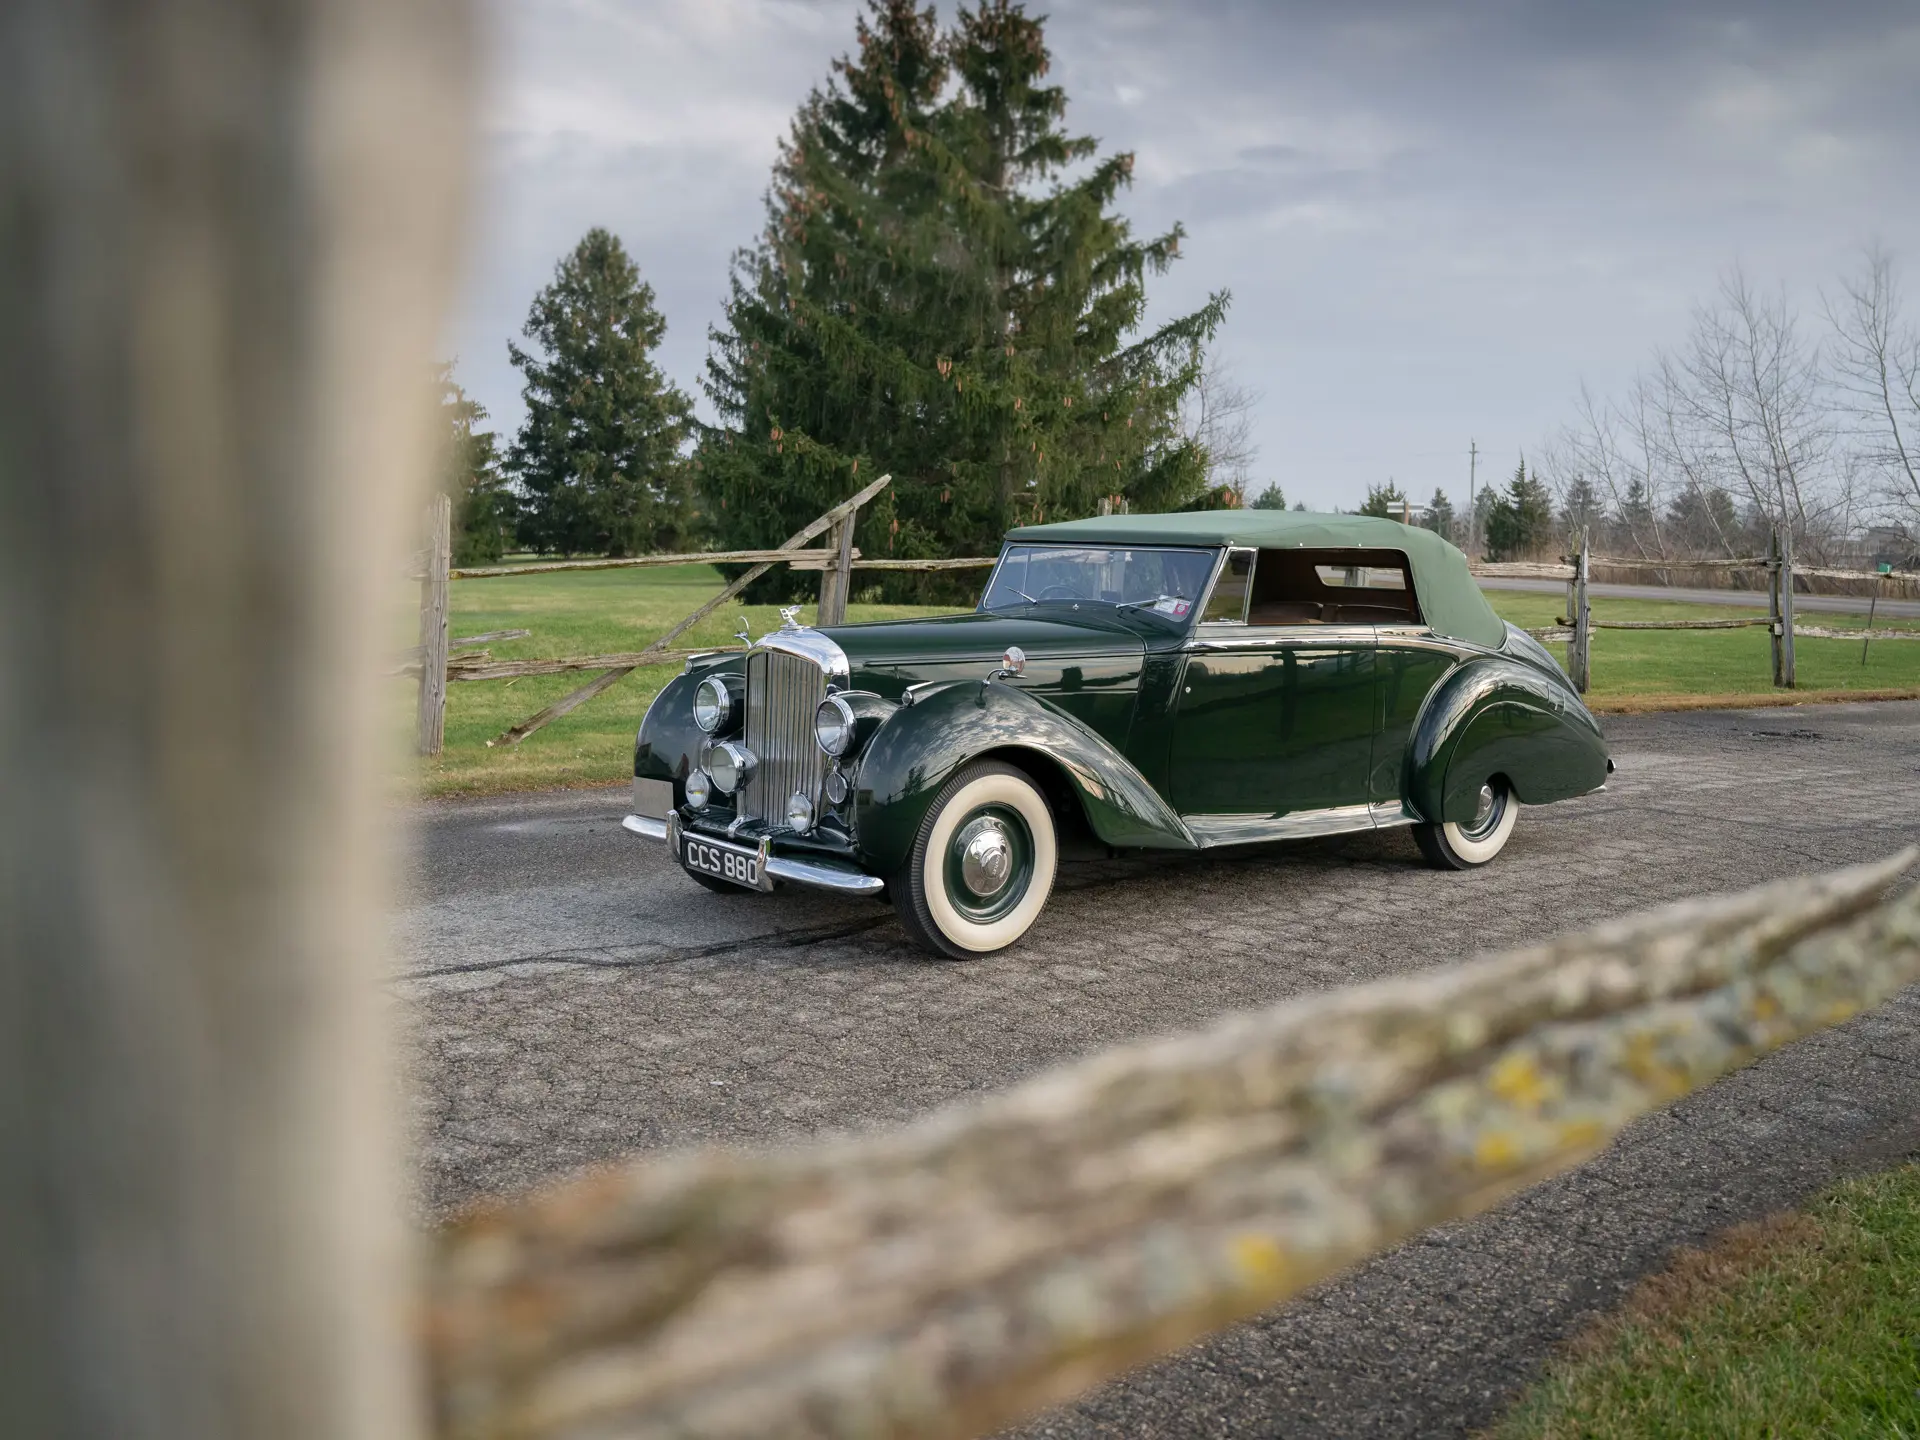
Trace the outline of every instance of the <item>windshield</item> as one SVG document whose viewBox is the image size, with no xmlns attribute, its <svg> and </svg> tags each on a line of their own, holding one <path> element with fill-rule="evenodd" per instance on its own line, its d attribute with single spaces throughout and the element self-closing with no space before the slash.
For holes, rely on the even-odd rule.
<svg viewBox="0 0 1920 1440">
<path fill-rule="evenodd" d="M 1127 606 L 1175 620 L 1185 620 L 1212 573 L 1217 553 L 1211 550 L 1123 547 L 1012 545 L 1006 548 L 989 582 L 980 608 L 991 611 L 1033 603 L 1072 602 Z"/>
</svg>

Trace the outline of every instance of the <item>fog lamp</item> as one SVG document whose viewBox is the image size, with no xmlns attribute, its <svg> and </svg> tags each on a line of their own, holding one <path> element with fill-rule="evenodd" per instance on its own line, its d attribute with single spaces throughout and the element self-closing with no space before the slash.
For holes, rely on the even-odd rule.
<svg viewBox="0 0 1920 1440">
<path fill-rule="evenodd" d="M 814 817 L 814 807 L 810 798 L 804 792 L 795 792 L 787 802 L 786 816 L 789 827 L 795 831 L 804 833 L 812 828 Z"/>
<path fill-rule="evenodd" d="M 684 791 L 687 804 L 694 809 L 704 808 L 711 797 L 712 786 L 708 776 L 702 770 L 694 769 L 689 773 L 684 784 Z"/>
</svg>

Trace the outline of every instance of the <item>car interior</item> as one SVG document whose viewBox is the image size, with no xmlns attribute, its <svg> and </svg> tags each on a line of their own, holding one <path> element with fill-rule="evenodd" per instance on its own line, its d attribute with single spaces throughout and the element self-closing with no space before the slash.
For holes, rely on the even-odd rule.
<svg viewBox="0 0 1920 1440">
<path fill-rule="evenodd" d="M 1244 619 L 1248 625 L 1373 624 L 1408 625 L 1421 623 L 1421 616 L 1405 554 L 1389 550 L 1320 550 L 1299 548 L 1259 550 L 1247 575 L 1243 551 L 1235 553 L 1220 578 L 1204 618 L 1211 620 Z"/>
</svg>

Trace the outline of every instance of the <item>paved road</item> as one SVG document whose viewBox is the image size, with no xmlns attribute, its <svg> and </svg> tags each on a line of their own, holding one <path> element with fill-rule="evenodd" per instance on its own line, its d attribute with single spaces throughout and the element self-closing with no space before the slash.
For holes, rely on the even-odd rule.
<svg viewBox="0 0 1920 1440">
<path fill-rule="evenodd" d="M 1590 583 L 1590 596 L 1599 599 L 1630 599 L 1669 603 L 1694 603 L 1766 610 L 1769 598 L 1762 592 Z M 1870 599 L 1866 597 L 1815 595 L 1795 595 L 1796 612 L 1868 614 Z M 1522 591 L 1565 596 L 1566 586 L 1564 581 L 1505 577 L 1477 577 L 1482 589 Z M 1920 600 L 1882 598 L 1872 610 L 1876 619 L 1920 618 Z"/>
<path fill-rule="evenodd" d="M 1883 855 L 1920 835 L 1920 704 L 1619 717 L 1608 722 L 1620 768 L 1607 795 L 1527 812 L 1499 864 L 1465 876 L 1422 870 L 1406 832 L 1207 859 L 1075 863 L 1028 944 L 964 966 L 920 961 L 880 906 L 798 894 L 715 898 L 669 868 L 658 848 L 617 831 L 618 791 L 431 806 L 397 928 L 400 973 L 393 982 L 415 1043 L 420 1202 L 433 1212 L 598 1159 L 673 1143 L 775 1141 L 898 1121 L 1117 1041 L 1199 1023 L 1226 1010 L 1463 958 L 1671 899 Z M 1433 1232 L 1287 1306 L 1029 1424 L 1028 1437 L 1460 1435 L 1491 1420 L 1555 1345 L 1671 1252 L 1735 1221 L 1793 1203 L 1831 1178 L 1920 1152 L 1920 989 L 1875 1013 L 1767 1060 L 1640 1124 L 1599 1159 L 1478 1219 Z"/>
</svg>

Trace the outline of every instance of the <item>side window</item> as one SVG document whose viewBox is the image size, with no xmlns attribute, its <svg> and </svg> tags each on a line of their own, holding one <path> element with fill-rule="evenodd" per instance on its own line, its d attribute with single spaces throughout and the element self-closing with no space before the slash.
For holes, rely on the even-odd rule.
<svg viewBox="0 0 1920 1440">
<path fill-rule="evenodd" d="M 1421 617 L 1406 557 L 1402 552 L 1383 550 L 1315 550 L 1303 549 L 1260 550 L 1251 587 L 1247 619 L 1251 625 L 1407 625 L 1419 623 Z"/>
<path fill-rule="evenodd" d="M 1228 550 L 1226 561 L 1222 567 L 1201 617 L 1202 622 L 1245 623 L 1248 597 L 1254 565 L 1255 551 L 1248 549 Z"/>
</svg>

